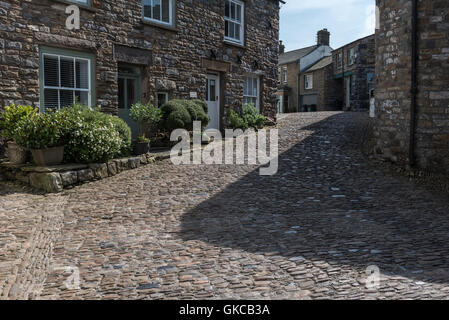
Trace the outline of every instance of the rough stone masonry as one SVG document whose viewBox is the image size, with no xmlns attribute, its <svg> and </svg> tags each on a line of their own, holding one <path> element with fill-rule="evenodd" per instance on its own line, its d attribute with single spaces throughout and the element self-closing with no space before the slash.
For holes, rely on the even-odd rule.
<svg viewBox="0 0 449 320">
<path fill-rule="evenodd" d="M 277 75 L 279 24 L 279 0 L 244 0 L 244 42 L 240 45 L 224 41 L 225 29 L 225 1 L 213 0 L 171 0 L 174 12 L 174 24 L 167 26 L 144 20 L 142 16 L 142 1 L 109 0 L 101 1 L 88 1 L 88 5 L 80 5 L 80 30 L 69 30 L 64 26 L 68 15 L 65 11 L 67 6 L 77 2 L 64 0 L 1 0 L 0 5 L 0 106 L 23 103 L 38 106 L 40 101 L 39 76 L 41 65 L 39 54 L 42 46 L 93 54 L 94 105 L 101 105 L 103 111 L 114 114 L 118 113 L 118 69 L 120 63 L 126 64 L 133 63 L 141 69 L 142 100 L 157 103 L 157 91 L 164 91 L 172 98 L 189 98 L 192 91 L 197 93 L 198 97 L 204 99 L 206 94 L 206 73 L 214 72 L 221 75 L 221 103 L 220 116 L 221 124 L 225 124 L 227 112 L 230 108 L 240 108 L 243 102 L 243 92 L 244 76 L 250 74 L 260 79 L 260 100 L 261 112 L 270 118 L 276 118 L 275 97 Z"/>
<path fill-rule="evenodd" d="M 376 99 L 376 120 L 375 137 L 377 142 L 376 151 L 391 160 L 405 165 L 410 163 L 409 154 L 411 123 L 412 77 L 412 0 L 377 0 L 380 14 L 380 27 L 376 34 L 376 74 L 377 78 Z M 445 173 L 449 173 L 449 1 L 419 0 L 417 8 L 418 15 L 417 28 L 417 87 L 416 128 L 413 133 L 415 137 L 415 151 L 416 163 L 420 169 Z"/>
</svg>

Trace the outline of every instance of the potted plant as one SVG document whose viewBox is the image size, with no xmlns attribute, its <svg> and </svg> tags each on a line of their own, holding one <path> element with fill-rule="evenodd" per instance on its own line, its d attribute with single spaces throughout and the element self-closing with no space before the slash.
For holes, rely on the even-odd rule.
<svg viewBox="0 0 449 320">
<path fill-rule="evenodd" d="M 130 115 L 132 119 L 138 123 L 140 128 L 140 133 L 137 139 L 134 143 L 134 151 L 135 155 L 141 155 L 150 152 L 150 139 L 146 135 L 150 129 L 155 127 L 162 117 L 162 113 L 160 109 L 154 106 L 147 104 L 138 103 L 133 105 L 130 111 Z"/>
<path fill-rule="evenodd" d="M 30 106 L 15 105 L 13 104 L 9 106 L 6 106 L 0 116 L 0 126 L 1 136 L 6 139 L 7 143 L 7 147 L 6 154 L 10 163 L 17 164 L 22 164 L 26 162 L 28 152 L 26 148 L 19 146 L 13 139 L 15 131 L 19 122 L 24 119 L 27 119 L 36 115 L 38 110 Z"/>
<path fill-rule="evenodd" d="M 65 141 L 64 132 L 64 113 L 57 113 L 49 112 L 44 114 L 39 114 L 35 116 L 19 121 L 14 136 L 14 140 L 21 146 L 30 149 L 31 151 L 34 163 L 39 166 L 50 166 L 62 163 L 64 154 L 64 145 Z"/>
</svg>

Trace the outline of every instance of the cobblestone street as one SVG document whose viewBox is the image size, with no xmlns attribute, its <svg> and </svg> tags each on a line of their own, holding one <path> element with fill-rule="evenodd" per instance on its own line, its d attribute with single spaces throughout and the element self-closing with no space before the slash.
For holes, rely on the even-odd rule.
<svg viewBox="0 0 449 320">
<path fill-rule="evenodd" d="M 279 172 L 274 176 L 260 176 L 257 166 L 218 165 L 176 166 L 167 160 L 49 196 L 30 193 L 22 188 L 0 183 L 0 298 L 64 299 L 378 299 L 449 298 L 449 203 L 447 194 L 431 191 L 391 172 L 388 168 L 363 157 L 357 142 L 357 113 L 328 113 L 285 114 L 279 122 Z M 379 287 L 366 288 L 367 267 L 373 265 L 380 269 Z M 79 268 L 80 288 L 69 290 L 64 283 L 69 277 L 67 266 Z"/>
</svg>

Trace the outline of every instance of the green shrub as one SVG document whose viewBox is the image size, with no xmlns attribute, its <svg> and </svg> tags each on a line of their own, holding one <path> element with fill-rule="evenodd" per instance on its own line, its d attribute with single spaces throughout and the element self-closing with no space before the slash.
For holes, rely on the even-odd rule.
<svg viewBox="0 0 449 320">
<path fill-rule="evenodd" d="M 13 135 L 13 138 L 18 145 L 30 149 L 45 149 L 64 145 L 66 142 L 66 134 L 64 130 L 66 120 L 64 115 L 59 113 L 50 112 L 43 114 L 39 114 L 24 118 L 18 122 Z"/>
<path fill-rule="evenodd" d="M 244 130 L 248 128 L 248 125 L 239 114 L 232 109 L 229 112 L 229 119 L 230 127 L 234 129 L 242 129 Z"/>
<path fill-rule="evenodd" d="M 0 131 L 2 136 L 7 139 L 12 139 L 14 135 L 15 130 L 20 120 L 29 118 L 35 116 L 37 113 L 37 109 L 31 106 L 15 105 L 14 104 L 5 107 L 3 112 L 0 115 Z"/>
<path fill-rule="evenodd" d="M 186 107 L 191 117 L 192 121 L 200 121 L 203 128 L 207 126 L 210 122 L 210 118 L 207 113 L 207 104 L 205 101 L 204 103 L 206 107 L 204 109 L 203 101 L 199 100 L 185 100 L 183 103 Z"/>
<path fill-rule="evenodd" d="M 132 139 L 132 133 L 131 129 L 126 122 L 121 119 L 117 117 L 112 117 L 112 119 L 111 119 L 116 131 L 118 132 L 122 143 L 120 150 L 120 151 L 117 155 L 117 156 L 122 157 L 130 155 L 131 151 Z"/>
<path fill-rule="evenodd" d="M 169 115 L 165 122 L 165 128 L 170 131 L 172 131 L 176 129 L 182 129 L 191 130 L 192 126 L 192 121 L 191 117 L 189 113 L 185 107 L 182 107 L 175 111 L 169 114 Z"/>
<path fill-rule="evenodd" d="M 66 142 L 64 153 L 64 158 L 66 162 L 87 163 L 106 162 L 118 155 L 128 146 L 128 141 L 124 142 L 128 137 L 127 129 L 124 128 L 123 124 L 119 125 L 124 131 L 123 137 L 119 132 L 118 126 L 118 122 L 115 117 L 101 112 L 98 108 L 92 109 L 88 107 L 79 105 L 75 105 L 71 107 L 65 108 L 59 112 L 64 119 L 64 134 Z"/>
<path fill-rule="evenodd" d="M 255 104 L 246 104 L 243 106 L 241 114 L 238 113 L 231 109 L 229 113 L 229 123 L 232 129 L 237 129 L 260 128 L 266 123 L 266 119 L 262 114 L 261 116 L 259 112 L 254 105 Z"/>
<path fill-rule="evenodd" d="M 161 109 L 163 116 L 163 125 L 164 129 L 170 132 L 176 129 L 181 129 L 192 130 L 192 118 L 189 112 L 186 104 L 184 100 L 172 100 L 162 105 Z"/>
<path fill-rule="evenodd" d="M 146 133 L 150 128 L 154 127 L 161 121 L 162 117 L 162 113 L 161 109 L 151 105 L 147 104 L 138 103 L 133 105 L 130 111 L 130 115 L 132 119 L 139 123 L 141 133 L 138 141 L 145 142 L 149 140 L 146 137 Z"/>
<path fill-rule="evenodd" d="M 175 129 L 180 129 L 193 130 L 193 121 L 201 121 L 202 127 L 205 127 L 209 124 L 210 120 L 209 116 L 207 114 L 208 110 L 207 103 L 204 101 L 196 99 L 194 100 L 184 100 L 176 99 L 168 102 L 161 107 L 163 120 L 162 123 L 165 130 L 171 131 Z"/>
<path fill-rule="evenodd" d="M 261 115 L 257 109 L 254 105 L 255 104 L 249 103 L 251 104 L 245 104 L 243 107 L 242 112 L 242 116 L 243 120 L 247 123 L 249 127 L 258 128 L 262 127 L 265 123 L 266 119 L 263 115 Z"/>
<path fill-rule="evenodd" d="M 206 115 L 208 114 L 208 106 L 206 101 L 198 99 L 193 99 L 195 100 L 189 100 L 200 106 L 203 110 Z"/>
</svg>

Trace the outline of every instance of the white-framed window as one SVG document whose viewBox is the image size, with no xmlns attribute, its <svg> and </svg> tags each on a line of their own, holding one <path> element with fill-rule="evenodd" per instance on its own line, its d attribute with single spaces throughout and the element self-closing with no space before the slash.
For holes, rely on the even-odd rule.
<svg viewBox="0 0 449 320">
<path fill-rule="evenodd" d="M 174 17 L 174 0 L 142 0 L 143 12 L 143 19 L 149 21 L 165 25 L 173 25 Z"/>
<path fill-rule="evenodd" d="M 237 43 L 243 45 L 244 41 L 244 3 L 238 0 L 225 0 L 225 17 L 224 15 L 225 23 L 225 40 Z"/>
<path fill-rule="evenodd" d="M 169 101 L 169 96 L 168 92 L 157 92 L 157 104 L 159 108 L 163 106 L 165 103 Z"/>
<path fill-rule="evenodd" d="M 313 75 L 311 74 L 309 75 L 305 75 L 304 79 L 305 81 L 304 80 L 305 85 L 305 89 L 313 89 Z"/>
<path fill-rule="evenodd" d="M 260 78 L 256 76 L 245 76 L 244 81 L 244 87 L 243 104 L 252 103 L 253 103 L 256 108 L 260 111 L 259 100 L 260 102 Z"/>
<path fill-rule="evenodd" d="M 337 68 L 341 68 L 342 66 L 342 54 L 341 52 L 337 54 Z"/>
<path fill-rule="evenodd" d="M 41 56 L 40 68 L 41 70 L 41 104 L 43 104 L 43 111 L 50 109 L 59 109 L 73 105 L 76 101 L 84 105 L 92 106 L 92 77 L 91 70 L 92 59 L 73 55 L 44 52 Z"/>
<path fill-rule="evenodd" d="M 74 3 L 83 5 L 87 6 L 91 4 L 91 2 L 90 4 L 91 0 L 69 0 L 69 1 Z"/>
<path fill-rule="evenodd" d="M 355 62 L 355 48 L 351 48 L 348 52 L 348 65 L 353 65 Z"/>
<path fill-rule="evenodd" d="M 285 84 L 287 83 L 287 67 L 283 67 L 282 70 L 282 83 Z"/>
</svg>

